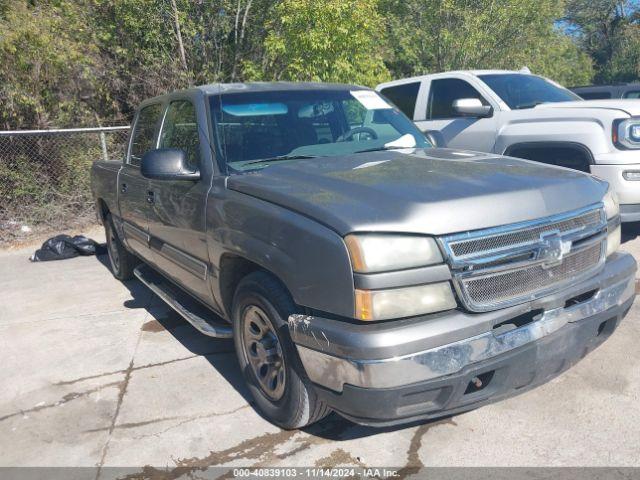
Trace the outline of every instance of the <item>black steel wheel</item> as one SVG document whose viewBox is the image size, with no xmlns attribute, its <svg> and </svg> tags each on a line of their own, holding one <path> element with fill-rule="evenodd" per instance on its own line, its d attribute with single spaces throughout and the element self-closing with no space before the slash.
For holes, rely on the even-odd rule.
<svg viewBox="0 0 640 480">
<path fill-rule="evenodd" d="M 239 363 L 258 410 L 271 422 L 285 429 L 301 428 L 319 420 L 331 412 L 329 407 L 319 399 L 312 384 L 307 378 L 295 347 L 289 335 L 287 320 L 290 314 L 297 313 L 297 308 L 286 289 L 277 278 L 264 271 L 258 271 L 248 275 L 239 283 L 234 296 L 232 312 L 235 345 Z"/>
<path fill-rule="evenodd" d="M 243 352 L 246 356 L 246 360 L 259 384 L 263 394 L 273 401 L 279 400 L 284 393 L 286 380 L 286 370 L 282 352 L 282 348 L 277 335 L 266 313 L 259 307 L 255 305 L 248 305 L 242 313 L 242 330 Z"/>
<path fill-rule="evenodd" d="M 108 214 L 104 220 L 105 233 L 107 245 L 107 250 L 113 275 L 120 280 L 130 280 L 133 276 L 133 271 L 139 260 L 133 255 L 127 251 L 118 236 L 111 214 Z"/>
</svg>

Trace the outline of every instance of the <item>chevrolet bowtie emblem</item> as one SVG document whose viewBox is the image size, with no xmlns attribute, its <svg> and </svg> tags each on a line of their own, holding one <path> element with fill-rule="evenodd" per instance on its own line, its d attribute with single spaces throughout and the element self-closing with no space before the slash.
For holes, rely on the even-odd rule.
<svg viewBox="0 0 640 480">
<path fill-rule="evenodd" d="M 558 231 L 541 233 L 540 238 L 540 242 L 537 253 L 536 258 L 543 261 L 543 267 L 550 267 L 556 265 L 561 262 L 565 255 L 571 251 L 572 245 L 572 241 L 563 241 Z"/>
</svg>

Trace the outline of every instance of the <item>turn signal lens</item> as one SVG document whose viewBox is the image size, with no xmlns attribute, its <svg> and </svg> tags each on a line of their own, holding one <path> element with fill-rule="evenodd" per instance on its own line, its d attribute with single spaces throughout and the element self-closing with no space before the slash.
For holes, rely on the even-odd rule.
<svg viewBox="0 0 640 480">
<path fill-rule="evenodd" d="M 367 321 L 383 320 L 408 317 L 452 309 L 457 306 L 452 290 L 448 282 L 382 290 L 355 290 L 355 317 L 360 320 Z"/>
<path fill-rule="evenodd" d="M 607 219 L 611 219 L 619 215 L 619 206 L 615 192 L 609 189 L 603 198 L 603 202 L 606 215 Z"/>
<path fill-rule="evenodd" d="M 607 250 L 606 255 L 608 257 L 614 253 L 620 248 L 621 244 L 621 225 L 617 225 L 617 227 L 610 232 L 607 237 Z"/>
</svg>

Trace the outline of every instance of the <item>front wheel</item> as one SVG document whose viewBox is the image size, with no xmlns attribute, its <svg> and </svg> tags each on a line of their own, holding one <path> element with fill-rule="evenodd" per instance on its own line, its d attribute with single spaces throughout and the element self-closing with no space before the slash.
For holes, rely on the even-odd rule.
<svg viewBox="0 0 640 480">
<path fill-rule="evenodd" d="M 234 340 L 240 366 L 259 411 L 271 422 L 285 429 L 300 428 L 320 420 L 330 412 L 329 407 L 318 398 L 310 382 L 306 377 L 302 365 L 289 334 L 287 321 L 289 314 L 296 312 L 296 308 L 287 291 L 276 278 L 265 272 L 255 272 L 242 279 L 236 291 L 233 303 L 233 318 Z"/>
<path fill-rule="evenodd" d="M 113 274 L 116 278 L 123 281 L 133 278 L 133 271 L 138 261 L 136 257 L 127 251 L 118 236 L 115 228 L 111 214 L 107 214 L 104 223 L 108 254 Z"/>
</svg>

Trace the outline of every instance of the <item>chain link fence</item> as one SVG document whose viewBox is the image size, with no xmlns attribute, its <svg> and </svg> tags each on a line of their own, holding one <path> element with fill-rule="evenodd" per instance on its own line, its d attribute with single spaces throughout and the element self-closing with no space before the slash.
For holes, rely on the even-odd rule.
<svg viewBox="0 0 640 480">
<path fill-rule="evenodd" d="M 123 158 L 129 127 L 84 128 L 49 130 L 0 131 L 0 246 L 28 238 L 39 232 L 58 231 L 84 226 L 95 221 L 90 185 L 90 168 L 93 161 L 98 159 L 118 161 Z"/>
</svg>

